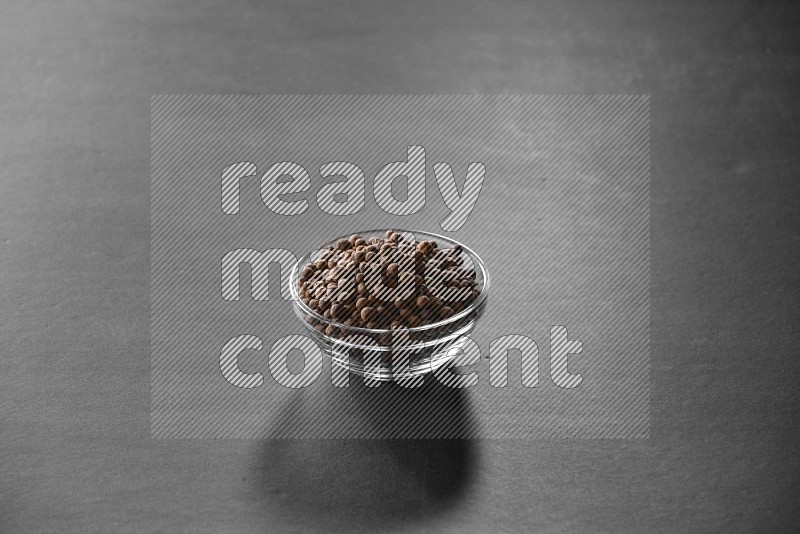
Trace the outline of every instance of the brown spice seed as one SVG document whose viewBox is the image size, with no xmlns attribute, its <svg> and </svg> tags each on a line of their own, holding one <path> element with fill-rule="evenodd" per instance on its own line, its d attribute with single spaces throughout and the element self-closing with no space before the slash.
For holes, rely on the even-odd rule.
<svg viewBox="0 0 800 534">
<path fill-rule="evenodd" d="M 363 308 L 362 308 L 360 313 L 361 317 L 364 321 L 370 321 L 375 318 L 376 313 L 376 309 L 368 306 Z"/>
</svg>

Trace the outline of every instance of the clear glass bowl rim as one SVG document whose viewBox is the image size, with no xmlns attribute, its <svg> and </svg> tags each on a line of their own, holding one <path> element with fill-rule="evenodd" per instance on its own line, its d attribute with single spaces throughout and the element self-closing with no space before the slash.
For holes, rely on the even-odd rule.
<svg viewBox="0 0 800 534">
<path fill-rule="evenodd" d="M 383 229 L 371 229 L 354 232 L 331 239 L 313 248 L 300 259 L 293 267 L 290 273 L 290 290 L 294 306 L 324 324 L 359 334 L 382 334 L 394 332 L 390 329 L 372 329 L 349 326 L 334 320 L 328 319 L 314 311 L 303 302 L 299 295 L 298 283 L 300 266 L 305 263 L 311 252 L 324 249 L 335 245 L 338 240 L 349 238 L 352 234 L 363 235 L 381 233 L 385 233 L 389 228 Z M 490 278 L 484 262 L 471 248 L 452 238 L 421 230 L 391 229 L 395 232 L 408 233 L 429 237 L 449 244 L 461 246 L 463 250 L 469 254 L 475 266 L 479 267 L 483 280 L 480 295 L 470 306 L 448 318 L 439 322 L 416 327 L 404 328 L 410 332 L 424 332 L 454 323 L 476 311 L 486 300 L 490 287 Z"/>
</svg>

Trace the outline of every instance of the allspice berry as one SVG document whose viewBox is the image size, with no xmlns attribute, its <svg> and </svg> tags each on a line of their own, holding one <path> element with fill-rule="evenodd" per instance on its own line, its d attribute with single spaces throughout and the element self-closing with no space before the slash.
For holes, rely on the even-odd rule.
<svg viewBox="0 0 800 534">
<path fill-rule="evenodd" d="M 376 309 L 372 307 L 367 306 L 367 307 L 362 308 L 360 314 L 362 319 L 366 322 L 371 322 L 375 317 L 377 313 Z"/>
</svg>

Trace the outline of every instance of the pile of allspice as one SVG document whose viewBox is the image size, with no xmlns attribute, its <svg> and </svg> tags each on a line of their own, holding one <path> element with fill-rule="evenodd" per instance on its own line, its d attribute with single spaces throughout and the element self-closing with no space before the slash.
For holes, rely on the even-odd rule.
<svg viewBox="0 0 800 534">
<path fill-rule="evenodd" d="M 440 322 L 470 307 L 480 294 L 474 267 L 469 257 L 459 245 L 444 249 L 432 240 L 415 242 L 413 234 L 387 230 L 384 237 L 373 237 L 367 240 L 358 234 L 342 239 L 319 254 L 316 260 L 301 266 L 298 282 L 299 296 L 308 307 L 328 321 L 315 320 L 309 313 L 309 320 L 319 332 L 336 337 L 348 335 L 355 328 L 394 330 L 419 327 Z"/>
</svg>

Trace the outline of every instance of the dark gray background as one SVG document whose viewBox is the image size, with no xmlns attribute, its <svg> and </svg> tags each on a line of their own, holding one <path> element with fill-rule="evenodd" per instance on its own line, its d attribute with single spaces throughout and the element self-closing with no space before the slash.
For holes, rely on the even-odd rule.
<svg viewBox="0 0 800 534">
<path fill-rule="evenodd" d="M 800 13 L 788 4 L 568 2 L 547 6 L 520 2 L 360 3 L 299 2 L 265 5 L 254 2 L 12 2 L 0 6 L 0 140 L 0 258 L 2 317 L 0 324 L 0 531 L 230 531 L 414 529 L 452 531 L 793 531 L 800 486 L 797 439 L 798 246 L 796 89 L 800 56 L 794 33 Z M 154 93 L 561 93 L 652 93 L 652 337 L 652 424 L 650 441 L 152 441 L 149 436 L 149 101 Z"/>
</svg>

